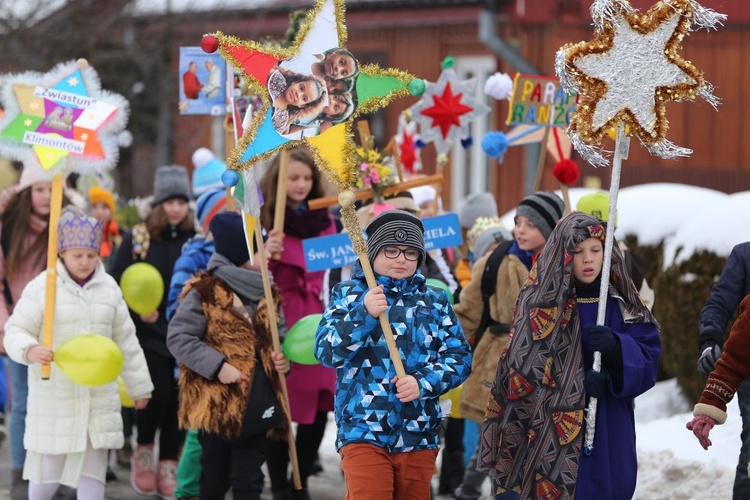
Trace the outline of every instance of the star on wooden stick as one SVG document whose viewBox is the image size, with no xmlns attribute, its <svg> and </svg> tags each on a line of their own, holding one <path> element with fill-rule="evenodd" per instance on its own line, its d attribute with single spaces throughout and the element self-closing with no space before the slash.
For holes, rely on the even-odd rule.
<svg viewBox="0 0 750 500">
<path fill-rule="evenodd" d="M 205 37 L 200 45 L 208 52 L 219 50 L 224 58 L 246 76 L 250 88 L 262 97 L 263 105 L 244 132 L 236 148 L 227 160 L 232 170 L 244 170 L 286 148 L 306 143 L 315 157 L 316 164 L 340 190 L 350 187 L 355 179 L 355 157 L 351 129 L 353 120 L 363 114 L 370 113 L 389 104 L 396 96 L 419 95 L 424 91 L 424 82 L 407 73 L 393 69 L 382 69 L 373 64 L 362 65 L 345 47 L 344 0 L 318 0 L 307 16 L 291 48 L 275 48 L 252 41 L 242 41 L 219 32 Z"/>
<path fill-rule="evenodd" d="M 579 92 L 580 101 L 568 131 L 577 150 L 591 163 L 600 165 L 606 162 L 596 148 L 608 131 L 622 121 L 629 125 L 631 132 L 652 154 L 664 158 L 687 156 L 693 152 L 689 149 L 676 146 L 666 139 L 668 125 L 665 103 L 672 101 L 684 101 L 702 97 L 715 107 L 719 104 L 719 99 L 712 95 L 713 86 L 704 80 L 702 72 L 679 55 L 682 39 L 692 30 L 700 12 L 703 20 L 707 13 L 713 13 L 714 24 L 701 24 L 700 27 L 712 27 L 723 20 L 722 16 L 699 6 L 694 0 L 662 0 L 642 16 L 624 0 L 597 0 L 592 7 L 596 28 L 594 40 L 563 46 L 557 54 L 556 69 L 563 86 L 570 92 Z"/>
<path fill-rule="evenodd" d="M 101 173 L 115 166 L 119 155 L 119 148 L 128 144 L 129 135 L 124 129 L 128 119 L 129 107 L 128 101 L 120 95 L 101 89 L 99 75 L 84 59 L 59 64 L 47 73 L 28 72 L 15 75 L 3 75 L 0 90 L 0 102 L 5 113 L 0 122 L 0 154 L 23 161 L 25 165 L 54 172 L 89 174 Z"/>
</svg>

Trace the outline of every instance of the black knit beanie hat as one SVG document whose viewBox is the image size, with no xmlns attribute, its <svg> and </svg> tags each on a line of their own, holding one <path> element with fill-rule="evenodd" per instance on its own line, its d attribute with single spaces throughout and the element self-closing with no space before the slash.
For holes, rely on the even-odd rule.
<svg viewBox="0 0 750 500">
<path fill-rule="evenodd" d="M 548 239 L 553 229 L 564 214 L 564 203 L 562 199 L 554 193 L 541 191 L 526 197 L 519 203 L 514 220 L 519 216 L 523 216 L 529 219 L 540 231 L 546 240 Z"/>
<path fill-rule="evenodd" d="M 419 250 L 420 255 L 416 269 L 420 268 L 426 257 L 424 241 L 424 227 L 422 221 L 417 217 L 403 210 L 389 210 L 383 212 L 374 218 L 366 228 L 367 240 L 367 253 L 369 259 L 372 263 L 382 247 L 389 246 L 409 246 Z"/>
<path fill-rule="evenodd" d="M 235 212 L 222 212 L 215 215 L 210 221 L 209 228 L 212 234 L 216 253 L 218 253 L 225 257 L 236 266 L 240 267 L 250 260 L 244 230 L 242 216 Z"/>
</svg>

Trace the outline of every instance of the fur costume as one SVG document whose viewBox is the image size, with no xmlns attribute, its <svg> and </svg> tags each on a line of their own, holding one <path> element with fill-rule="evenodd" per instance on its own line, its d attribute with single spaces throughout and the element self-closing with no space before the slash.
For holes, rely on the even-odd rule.
<svg viewBox="0 0 750 500">
<path fill-rule="evenodd" d="M 248 402 L 248 397 L 256 367 L 256 360 L 260 359 L 267 376 L 273 386 L 279 401 L 288 413 L 278 377 L 271 356 L 273 349 L 266 300 L 262 299 L 259 303 L 252 322 L 238 296 L 236 296 L 220 278 L 203 273 L 187 282 L 183 291 L 182 298 L 194 287 L 200 296 L 206 323 L 205 343 L 225 355 L 226 361 L 248 376 L 247 380 L 234 384 L 223 384 L 216 378 L 209 380 L 194 372 L 181 363 L 179 381 L 180 392 L 179 421 L 182 428 L 195 429 L 231 438 L 239 436 Z M 266 436 L 280 441 L 287 437 L 286 420 L 282 424 L 268 431 Z M 280 295 L 275 287 L 273 293 L 279 318 Z"/>
</svg>

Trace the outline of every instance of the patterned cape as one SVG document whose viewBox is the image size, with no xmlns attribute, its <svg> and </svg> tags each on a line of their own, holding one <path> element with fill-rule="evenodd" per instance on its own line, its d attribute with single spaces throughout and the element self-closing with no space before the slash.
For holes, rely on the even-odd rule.
<svg viewBox="0 0 750 500">
<path fill-rule="evenodd" d="M 574 248 L 587 238 L 594 237 L 604 241 L 606 229 L 600 219 L 575 211 L 559 221 L 520 291 L 508 345 L 499 362 L 480 438 L 479 469 L 491 471 L 499 493 L 509 490 L 517 491 L 522 498 L 574 498 L 586 402 L 584 383 L 584 361 L 576 302 L 575 281 L 572 270 Z M 622 314 L 626 322 L 657 323 L 642 301 L 627 273 L 623 257 L 615 241 L 613 248 L 609 288 L 609 296 L 619 296 L 624 302 Z"/>
</svg>

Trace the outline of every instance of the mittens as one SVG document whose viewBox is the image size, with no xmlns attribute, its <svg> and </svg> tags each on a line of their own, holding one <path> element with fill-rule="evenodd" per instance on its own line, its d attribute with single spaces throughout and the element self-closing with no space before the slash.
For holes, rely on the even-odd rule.
<svg viewBox="0 0 750 500">
<path fill-rule="evenodd" d="M 589 350 L 593 352 L 596 351 L 601 352 L 603 356 L 610 356 L 615 353 L 619 345 L 619 340 L 615 334 L 607 326 L 591 325 L 585 325 L 584 328 L 588 333 L 588 344 Z"/>
<path fill-rule="evenodd" d="M 709 434 L 714 425 L 716 425 L 716 421 L 708 415 L 702 414 L 701 415 L 695 416 L 691 422 L 688 422 L 686 426 L 688 430 L 691 430 L 698 440 L 703 448 L 707 450 L 712 443 L 709 438 Z"/>
<path fill-rule="evenodd" d="M 585 373 L 585 388 L 587 397 L 603 398 L 606 393 L 610 382 L 610 377 L 605 371 L 598 372 L 590 370 Z"/>
<path fill-rule="evenodd" d="M 705 343 L 697 364 L 697 368 L 699 373 L 707 377 L 714 369 L 716 363 L 721 355 L 722 350 L 717 343 Z"/>
</svg>

